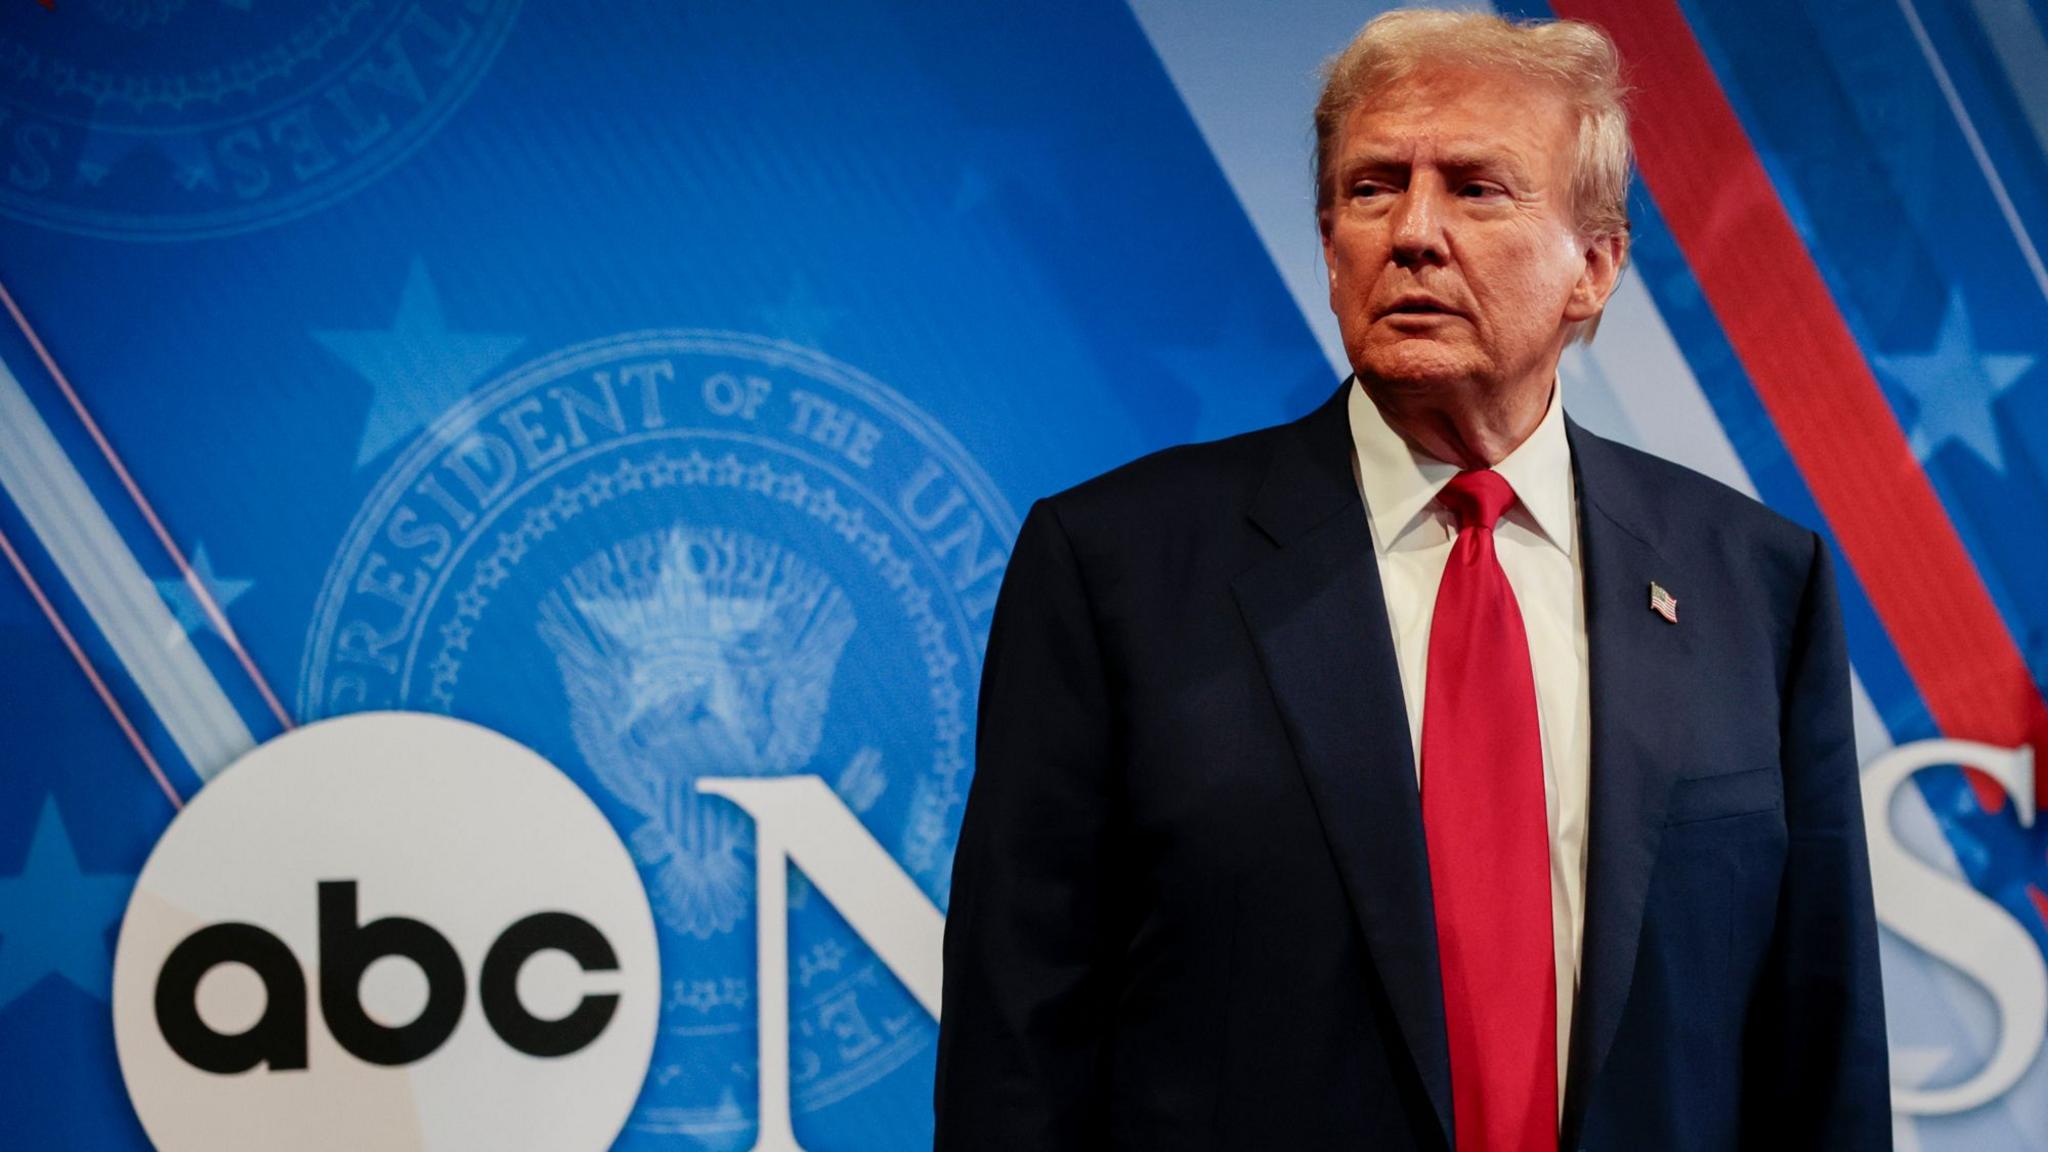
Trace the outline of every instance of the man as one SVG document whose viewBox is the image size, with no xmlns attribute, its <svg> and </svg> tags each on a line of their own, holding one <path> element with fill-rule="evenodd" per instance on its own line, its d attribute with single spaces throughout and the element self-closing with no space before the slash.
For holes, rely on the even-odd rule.
<svg viewBox="0 0 2048 1152">
<path fill-rule="evenodd" d="M 1564 417 L 1554 381 L 1563 347 L 1595 326 L 1626 257 L 1627 133 L 1612 42 L 1589 25 L 1406 11 L 1375 19 L 1331 65 L 1316 117 L 1318 205 L 1331 297 L 1355 376 L 1321 409 L 1290 425 L 1155 455 L 1036 504 L 1025 523 L 1000 597 L 983 680 L 977 766 L 953 872 L 936 1100 L 938 1144 L 947 1150 L 1040 1149 L 1859 1149 L 1889 1147 L 1886 1049 L 1842 629 L 1821 539 L 1716 483 L 1586 433 Z"/>
</svg>

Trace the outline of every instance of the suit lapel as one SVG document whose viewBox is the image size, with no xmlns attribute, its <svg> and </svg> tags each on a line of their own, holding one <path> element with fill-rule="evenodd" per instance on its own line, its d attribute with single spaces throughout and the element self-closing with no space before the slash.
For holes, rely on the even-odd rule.
<svg viewBox="0 0 2048 1152">
<path fill-rule="evenodd" d="M 1589 832 L 1582 959 L 1570 1054 L 1562 1137 L 1567 1147 L 1576 1147 L 1590 1095 L 1611 1048 L 1628 999 L 1649 886 L 1678 759 L 1659 746 L 1659 715 L 1683 704 L 1686 633 L 1649 610 L 1649 583 L 1679 579 L 1656 547 L 1658 520 L 1640 503 L 1643 480 L 1619 448 L 1568 423 L 1579 500 L 1592 722 Z"/>
<path fill-rule="evenodd" d="M 1331 401 L 1292 426 L 1296 443 L 1278 451 L 1250 516 L 1279 549 L 1232 583 L 1363 936 L 1447 1143 L 1452 1131 L 1449 1062 L 1426 848 L 1402 688 L 1365 512 L 1350 469 L 1346 385 Z M 1661 829 L 1678 761 L 1658 747 L 1659 713 L 1682 705 L 1687 634 L 1649 610 L 1648 583 L 1680 577 L 1658 550 L 1658 521 L 1637 495 L 1642 479 L 1620 449 L 1567 421 L 1579 501 L 1592 720 L 1589 831 L 1583 946 L 1561 1140 L 1573 1147 L 1626 1006 Z"/>
<path fill-rule="evenodd" d="M 1348 383 L 1332 400 L 1293 426 L 1297 442 L 1278 451 L 1250 517 L 1280 548 L 1232 583 L 1371 958 L 1448 1144 L 1451 1128 L 1449 1062 L 1423 826 L 1402 688 L 1367 520 L 1351 471 L 1351 443 L 1345 400 Z"/>
</svg>

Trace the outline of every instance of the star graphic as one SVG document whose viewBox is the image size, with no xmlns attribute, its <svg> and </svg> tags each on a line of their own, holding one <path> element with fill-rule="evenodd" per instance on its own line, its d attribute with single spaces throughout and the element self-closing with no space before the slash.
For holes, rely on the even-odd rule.
<svg viewBox="0 0 2048 1152">
<path fill-rule="evenodd" d="M 829 306 L 816 297 L 808 277 L 799 271 L 792 279 L 782 301 L 758 310 L 771 336 L 812 347 L 817 347 L 843 313 L 842 309 Z"/>
<path fill-rule="evenodd" d="M 72 172 L 73 184 L 84 187 L 97 187 L 103 184 L 108 175 L 119 169 L 139 150 L 145 155 L 152 151 L 137 134 L 88 126 L 79 145 Z M 184 167 L 184 163 L 174 163 L 172 167 Z"/>
<path fill-rule="evenodd" d="M 59 975 L 98 1000 L 108 1000 L 111 992 L 111 949 L 106 932 L 120 919 L 133 883 L 133 876 L 82 872 L 53 796 L 45 800 L 21 872 L 10 878 L 0 878 L 0 1008 L 4 1008 L 48 976 Z"/>
<path fill-rule="evenodd" d="M 1001 209 L 1028 208 L 1033 215 L 1048 221 L 1072 222 L 1076 215 L 1071 188 L 1065 183 L 1067 164 L 1048 136 L 1040 131 L 994 127 L 972 133 L 964 143 L 961 164 L 949 196 L 954 215 L 970 214 L 992 204 Z"/>
<path fill-rule="evenodd" d="M 1313 378 L 1320 393 L 1334 387 L 1328 368 L 1312 340 L 1293 342 L 1274 338 L 1241 301 L 1230 305 L 1221 323 L 1195 343 L 1158 345 L 1151 351 L 1173 379 L 1192 394 L 1185 401 L 1191 408 L 1192 427 L 1168 438 L 1210 440 L 1274 424 L 1296 415 L 1298 384 Z"/>
<path fill-rule="evenodd" d="M 378 330 L 318 330 L 309 335 L 369 383 L 373 394 L 356 459 L 357 467 L 367 464 L 461 401 L 473 386 L 526 339 L 521 336 L 491 333 L 459 333 L 448 330 L 439 298 L 421 260 L 413 260 L 390 328 Z"/>
<path fill-rule="evenodd" d="M 965 215 L 978 209 L 989 200 L 993 190 L 993 183 L 979 167 L 970 165 L 962 167 L 954 188 L 951 207 L 954 215 Z"/>
<path fill-rule="evenodd" d="M 171 609 L 180 627 L 182 636 L 189 637 L 202 630 L 212 630 L 213 626 L 197 596 L 183 577 L 154 580 L 157 589 Z M 192 566 L 202 585 L 223 612 L 253 585 L 253 581 L 245 579 L 230 580 L 219 577 L 215 572 L 203 542 L 195 548 L 192 558 Z"/>
<path fill-rule="evenodd" d="M 1879 363 L 1887 375 L 1915 398 L 1918 415 L 1909 433 L 1909 446 L 1924 463 L 1950 441 L 1958 441 L 1998 473 L 2006 471 L 1993 410 L 1994 400 L 2033 365 L 2035 357 L 2024 354 L 1990 354 L 1979 351 L 1974 328 L 1959 292 L 1951 295 L 1939 333 L 1932 348 L 1925 353 L 1879 356 Z"/>
</svg>

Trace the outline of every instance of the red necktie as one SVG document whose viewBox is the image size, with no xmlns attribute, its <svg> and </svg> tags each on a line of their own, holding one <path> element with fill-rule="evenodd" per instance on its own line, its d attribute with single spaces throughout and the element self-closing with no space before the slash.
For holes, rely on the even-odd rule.
<svg viewBox="0 0 2048 1152">
<path fill-rule="evenodd" d="M 1495 553 L 1494 525 L 1516 496 L 1505 478 L 1490 470 L 1461 472 L 1438 496 L 1460 525 L 1437 595 L 1429 641 L 1421 754 L 1421 790 L 1449 1045 L 1458 1152 L 1555 1152 L 1557 1145 L 1556 1001 L 1546 808 L 1538 715 L 1528 644 L 1517 601 Z"/>
</svg>

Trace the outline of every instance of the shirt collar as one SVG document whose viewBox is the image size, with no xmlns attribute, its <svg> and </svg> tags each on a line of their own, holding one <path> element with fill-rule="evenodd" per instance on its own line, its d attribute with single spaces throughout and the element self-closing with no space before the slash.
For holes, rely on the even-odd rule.
<svg viewBox="0 0 2048 1152">
<path fill-rule="evenodd" d="M 1415 449 L 1391 427 L 1354 377 L 1347 401 L 1357 475 L 1368 509 L 1376 548 L 1383 554 L 1429 510 L 1440 490 L 1461 468 Z M 1573 553 L 1575 540 L 1569 442 L 1565 432 L 1558 386 L 1554 384 L 1549 408 L 1531 435 L 1493 468 L 1509 482 L 1533 527 L 1568 556 Z"/>
</svg>

